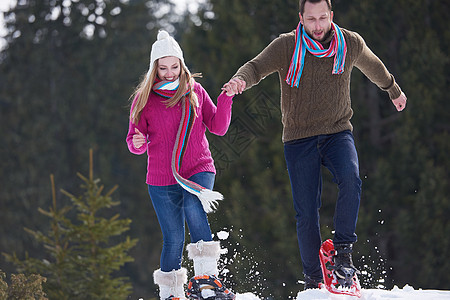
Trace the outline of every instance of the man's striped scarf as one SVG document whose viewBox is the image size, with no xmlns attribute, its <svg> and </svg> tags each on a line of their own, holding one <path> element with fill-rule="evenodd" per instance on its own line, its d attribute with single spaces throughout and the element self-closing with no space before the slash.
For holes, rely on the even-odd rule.
<svg viewBox="0 0 450 300">
<path fill-rule="evenodd" d="M 181 100 L 182 112 L 180 123 L 173 150 L 171 166 L 173 175 L 176 180 L 184 189 L 198 197 L 206 213 L 213 212 L 217 207 L 217 200 L 223 200 L 222 194 L 208 189 L 200 185 L 181 176 L 179 173 L 182 161 L 193 125 L 195 120 L 195 115 L 191 104 L 188 96 L 190 91 L 187 88 L 187 92 L 183 95 L 183 99 Z M 175 81 L 160 81 L 155 83 L 152 88 L 155 93 L 165 98 L 171 98 L 177 91 L 179 84 L 179 80 Z"/>
<path fill-rule="evenodd" d="M 295 39 L 296 43 L 295 48 L 286 78 L 286 82 L 292 87 L 296 87 L 298 88 L 304 65 L 304 61 L 307 50 L 316 57 L 330 57 L 335 56 L 332 74 L 342 74 L 344 70 L 347 47 L 344 37 L 340 28 L 335 23 L 331 22 L 331 29 L 333 33 L 333 37 L 330 45 L 328 49 L 324 49 L 322 45 L 317 41 L 309 37 L 300 21 L 297 27 Z"/>
</svg>

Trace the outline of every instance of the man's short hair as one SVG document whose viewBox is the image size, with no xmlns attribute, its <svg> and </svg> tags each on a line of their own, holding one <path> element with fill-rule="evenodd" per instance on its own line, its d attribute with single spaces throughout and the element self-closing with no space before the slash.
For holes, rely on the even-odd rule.
<svg viewBox="0 0 450 300">
<path fill-rule="evenodd" d="M 304 13 L 304 7 L 306 2 L 317 3 L 324 1 L 326 2 L 331 12 L 332 9 L 331 0 L 300 0 L 299 3 L 299 11 L 302 16 Z"/>
</svg>

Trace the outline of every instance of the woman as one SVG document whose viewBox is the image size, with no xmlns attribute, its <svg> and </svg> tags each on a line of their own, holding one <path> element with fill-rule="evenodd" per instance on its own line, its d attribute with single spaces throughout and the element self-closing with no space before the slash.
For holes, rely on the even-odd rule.
<svg viewBox="0 0 450 300">
<path fill-rule="evenodd" d="M 159 269 L 153 273 L 154 281 L 159 287 L 160 299 L 185 299 L 184 285 L 187 281 L 187 270 L 181 266 L 186 222 L 190 232 L 191 244 L 187 245 L 188 257 L 193 260 L 195 275 L 190 281 L 188 295 L 195 299 L 205 299 L 217 297 L 221 299 L 234 299 L 234 294 L 225 288 L 217 278 L 218 272 L 217 264 L 220 254 L 220 243 L 213 240 L 206 213 L 212 211 L 223 195 L 212 191 L 216 172 L 205 132 L 207 127 L 211 133 L 224 136 L 230 124 L 233 93 L 229 87 L 218 96 L 216 107 L 203 87 L 195 81 L 184 62 L 182 50 L 176 41 L 165 31 L 159 31 L 157 41 L 152 46 L 149 71 L 132 96 L 133 101 L 130 114 L 129 130 L 126 140 L 130 151 L 135 154 L 148 153 L 148 163 L 146 183 L 163 235 L 163 246 Z"/>
</svg>

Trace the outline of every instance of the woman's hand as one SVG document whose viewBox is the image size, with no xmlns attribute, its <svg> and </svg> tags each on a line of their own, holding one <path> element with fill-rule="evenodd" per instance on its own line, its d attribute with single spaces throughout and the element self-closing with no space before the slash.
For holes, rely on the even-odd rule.
<svg viewBox="0 0 450 300">
<path fill-rule="evenodd" d="M 135 129 L 135 133 L 133 136 L 132 143 L 133 141 L 133 146 L 137 149 L 141 148 L 146 142 L 146 139 L 144 135 L 136 128 Z"/>
</svg>

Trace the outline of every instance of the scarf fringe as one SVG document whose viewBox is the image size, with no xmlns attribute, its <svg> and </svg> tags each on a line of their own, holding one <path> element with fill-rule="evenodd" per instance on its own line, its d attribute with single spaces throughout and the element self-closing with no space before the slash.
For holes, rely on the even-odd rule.
<svg viewBox="0 0 450 300">
<path fill-rule="evenodd" d="M 222 194 L 220 192 L 214 191 L 207 189 L 203 189 L 198 196 L 199 199 L 206 213 L 214 212 L 217 209 L 218 205 L 218 201 L 222 201 L 224 198 Z"/>
<path fill-rule="evenodd" d="M 218 202 L 224 199 L 223 195 L 219 192 L 208 189 L 196 183 L 182 177 L 176 170 L 173 164 L 172 171 L 174 176 L 179 185 L 184 189 L 190 193 L 196 195 L 200 201 L 205 212 L 208 213 L 214 212 L 218 206 Z"/>
</svg>

